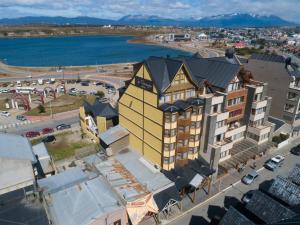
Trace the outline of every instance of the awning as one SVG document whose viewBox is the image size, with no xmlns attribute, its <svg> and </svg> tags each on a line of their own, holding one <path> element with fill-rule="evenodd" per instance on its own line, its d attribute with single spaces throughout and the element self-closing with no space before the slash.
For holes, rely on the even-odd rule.
<svg viewBox="0 0 300 225">
<path fill-rule="evenodd" d="M 132 224 L 135 225 L 139 224 L 142 220 L 147 214 L 148 212 L 157 214 L 158 212 L 158 208 L 153 198 L 153 194 L 149 194 L 137 200 L 130 202 L 128 202 L 126 206 L 127 212 L 131 221 Z"/>
<path fill-rule="evenodd" d="M 202 175 L 196 174 L 192 180 L 191 180 L 189 184 L 194 187 L 197 188 L 198 188 L 204 179 L 204 177 L 200 176 Z"/>
<path fill-rule="evenodd" d="M 177 188 L 173 184 L 172 186 L 154 195 L 154 199 L 158 207 L 159 211 L 163 211 L 167 207 L 170 202 L 177 202 L 181 201 L 181 196 L 180 198 Z"/>
</svg>

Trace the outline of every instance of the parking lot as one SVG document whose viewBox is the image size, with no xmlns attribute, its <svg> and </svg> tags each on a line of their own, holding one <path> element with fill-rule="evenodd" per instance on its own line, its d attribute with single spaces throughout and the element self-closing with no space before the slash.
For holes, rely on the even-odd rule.
<svg viewBox="0 0 300 225">
<path fill-rule="evenodd" d="M 46 96 L 44 99 L 45 103 L 53 100 L 53 95 L 48 92 L 52 89 L 56 91 L 56 96 L 64 95 L 64 86 L 66 89 L 66 94 L 75 95 L 94 95 L 98 92 L 104 92 L 106 102 L 109 102 L 113 105 L 115 105 L 118 99 L 118 93 L 116 89 L 111 85 L 107 84 L 103 82 L 95 81 L 87 81 L 75 82 L 75 80 L 69 81 L 71 80 L 66 80 L 64 85 L 58 79 L 53 83 L 47 82 L 49 83 L 38 84 L 38 82 L 32 81 L 28 83 L 23 82 L 21 87 L 17 87 L 17 83 L 12 83 L 15 85 L 13 86 L 7 82 L 4 88 L 2 84 L 4 83 L 0 84 L 0 91 L 4 91 L 5 93 L 0 93 L 0 97 L 1 109 L 9 112 L 11 116 L 5 117 L 7 116 L 0 115 L 0 125 L 16 124 L 21 125 L 25 123 L 24 121 L 20 121 L 16 119 L 16 116 L 25 113 L 24 109 L 20 107 L 19 109 L 5 109 L 5 102 L 11 103 L 11 97 L 14 93 L 6 93 L 13 90 L 24 88 L 24 90 L 29 87 L 32 88 L 40 92 L 44 92 L 46 89 Z M 31 99 L 30 108 L 36 108 L 41 102 L 41 97 L 36 94 L 31 94 Z"/>
</svg>

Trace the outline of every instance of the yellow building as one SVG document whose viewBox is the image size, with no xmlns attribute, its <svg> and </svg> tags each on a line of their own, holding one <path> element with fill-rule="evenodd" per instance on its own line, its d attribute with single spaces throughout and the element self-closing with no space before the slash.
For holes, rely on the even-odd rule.
<svg viewBox="0 0 300 225">
<path fill-rule="evenodd" d="M 118 115 L 116 109 L 115 109 L 108 103 L 102 103 L 96 100 L 93 104 L 89 104 L 86 100 L 83 105 L 79 110 L 80 124 L 82 131 L 86 134 L 92 139 L 97 142 L 99 142 L 99 134 L 105 131 L 109 128 L 118 124 Z"/>
<path fill-rule="evenodd" d="M 119 123 L 130 132 L 129 140 L 131 147 L 135 149 L 150 161 L 167 170 L 174 168 L 175 164 L 184 165 L 188 162 L 188 159 L 194 159 L 198 157 L 200 142 L 201 123 L 202 115 L 203 100 L 196 98 L 196 91 L 197 87 L 192 80 L 186 69 L 184 64 L 178 60 L 152 57 L 141 63 L 136 65 L 134 75 L 125 92 L 121 97 L 119 101 Z"/>
</svg>

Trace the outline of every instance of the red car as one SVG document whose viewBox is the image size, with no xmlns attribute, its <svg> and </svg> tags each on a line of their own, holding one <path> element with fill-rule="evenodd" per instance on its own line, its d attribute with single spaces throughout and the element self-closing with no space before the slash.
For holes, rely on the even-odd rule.
<svg viewBox="0 0 300 225">
<path fill-rule="evenodd" d="M 29 138 L 33 138 L 41 135 L 39 134 L 41 133 L 34 131 L 28 131 L 30 132 L 26 132 L 25 136 Z"/>
<path fill-rule="evenodd" d="M 52 128 L 45 128 L 42 130 L 42 134 L 47 134 L 55 132 L 54 131 L 54 129 Z"/>
</svg>

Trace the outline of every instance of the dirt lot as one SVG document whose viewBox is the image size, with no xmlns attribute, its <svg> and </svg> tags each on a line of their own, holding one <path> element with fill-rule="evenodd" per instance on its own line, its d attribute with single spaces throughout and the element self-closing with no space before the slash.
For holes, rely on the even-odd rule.
<svg viewBox="0 0 300 225">
<path fill-rule="evenodd" d="M 25 115 L 32 116 L 47 116 L 51 115 L 51 110 L 53 114 L 79 109 L 79 107 L 83 105 L 84 100 L 86 100 L 92 104 L 95 100 L 95 96 L 71 96 L 67 94 L 58 97 L 50 102 L 45 103 L 44 105 L 45 109 L 45 113 L 40 113 L 39 109 L 35 108 L 30 111 L 25 113 Z"/>
<path fill-rule="evenodd" d="M 77 130 L 79 131 L 70 131 L 63 133 L 62 133 L 55 135 L 56 139 L 56 141 L 49 143 L 46 144 L 49 154 L 52 156 L 55 161 L 57 161 L 69 158 L 78 155 L 95 153 L 97 149 L 97 145 L 94 143 L 89 139 L 81 136 L 81 131 Z M 32 139 L 32 144 L 36 144 L 40 142 L 41 142 L 41 138 L 33 140 Z"/>
</svg>

